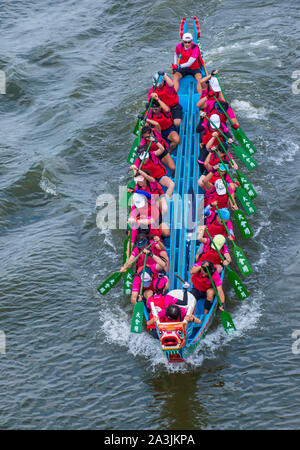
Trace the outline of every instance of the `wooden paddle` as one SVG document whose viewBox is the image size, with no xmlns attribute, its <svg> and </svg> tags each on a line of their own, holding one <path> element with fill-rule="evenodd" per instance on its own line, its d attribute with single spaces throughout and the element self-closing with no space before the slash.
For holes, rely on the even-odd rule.
<svg viewBox="0 0 300 450">
<path fill-rule="evenodd" d="M 143 320 L 143 314 L 144 308 L 143 301 L 139 299 L 142 297 L 142 296 L 144 284 L 144 275 L 146 267 L 147 258 L 147 254 L 145 254 L 144 264 L 142 273 L 141 278 L 141 284 L 137 301 L 134 307 L 132 320 L 131 325 L 131 332 L 136 333 L 141 333 Z"/>
<path fill-rule="evenodd" d="M 227 264 L 223 267 L 226 268 L 228 280 L 232 286 L 235 292 L 239 299 L 239 300 L 243 300 L 249 296 L 250 295 L 246 288 L 238 276 L 236 272 L 229 268 Z M 225 259 L 215 244 L 207 229 L 205 229 L 205 231 L 209 238 L 219 255 L 223 263 Z"/>
<path fill-rule="evenodd" d="M 236 331 L 236 329 L 231 316 L 229 312 L 220 310 L 221 321 L 223 325 L 224 329 L 226 333 L 229 333 L 233 331 Z M 210 279 L 212 285 L 217 299 L 220 307 L 224 307 L 225 309 L 225 304 L 222 304 L 217 289 L 210 273 L 208 267 L 205 267 L 206 270 Z"/>
</svg>

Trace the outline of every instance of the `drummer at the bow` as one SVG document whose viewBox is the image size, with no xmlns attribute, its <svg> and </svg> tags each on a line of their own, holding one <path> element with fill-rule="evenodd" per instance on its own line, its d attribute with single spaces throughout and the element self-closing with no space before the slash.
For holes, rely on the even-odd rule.
<svg viewBox="0 0 300 450">
<path fill-rule="evenodd" d="M 182 43 L 179 43 L 176 47 L 174 57 L 174 63 L 172 67 L 174 71 L 174 75 L 173 79 L 175 90 L 178 91 L 179 87 L 179 80 L 183 77 L 188 75 L 192 75 L 196 79 L 197 83 L 197 92 L 201 94 L 202 90 L 201 83 L 202 78 L 201 69 L 203 62 L 199 48 L 197 44 L 193 43 L 193 35 L 190 33 L 184 33 L 183 36 Z"/>
</svg>

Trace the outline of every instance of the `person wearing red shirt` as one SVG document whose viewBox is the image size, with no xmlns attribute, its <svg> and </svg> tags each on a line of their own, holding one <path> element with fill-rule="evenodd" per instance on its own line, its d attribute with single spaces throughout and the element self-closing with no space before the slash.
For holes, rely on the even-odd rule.
<svg viewBox="0 0 300 450">
<path fill-rule="evenodd" d="M 183 112 L 182 107 L 179 102 L 179 97 L 175 88 L 173 80 L 169 76 L 163 72 L 157 72 L 153 77 L 153 85 L 155 85 L 158 79 L 158 83 L 155 91 L 160 99 L 169 107 L 174 123 L 178 131 L 183 116 Z M 150 101 L 153 91 L 153 87 L 149 90 L 148 97 L 148 101 Z"/>
<path fill-rule="evenodd" d="M 174 57 L 174 63 L 172 67 L 174 71 L 174 85 L 177 92 L 179 88 L 179 80 L 183 77 L 188 75 L 192 75 L 196 79 L 197 83 L 197 92 L 201 94 L 202 90 L 202 73 L 201 69 L 203 65 L 203 61 L 201 55 L 200 50 L 197 44 L 193 43 L 193 35 L 190 33 L 184 33 L 182 39 L 182 43 L 179 43 L 176 47 Z"/>
</svg>

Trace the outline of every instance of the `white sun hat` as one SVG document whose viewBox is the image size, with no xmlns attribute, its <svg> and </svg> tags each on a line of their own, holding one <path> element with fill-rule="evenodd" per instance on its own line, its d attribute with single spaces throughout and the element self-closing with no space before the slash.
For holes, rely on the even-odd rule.
<svg viewBox="0 0 300 450">
<path fill-rule="evenodd" d="M 134 193 L 133 196 L 133 201 L 136 208 L 140 208 L 144 207 L 146 203 L 145 198 L 142 194 Z"/>
<path fill-rule="evenodd" d="M 216 191 L 218 195 L 225 195 L 226 193 L 226 189 L 224 184 L 222 180 L 221 179 L 217 179 L 215 183 L 214 184 Z"/>
<path fill-rule="evenodd" d="M 210 116 L 210 121 L 214 123 L 211 125 L 215 128 L 220 128 L 220 116 L 217 114 L 212 114 L 211 118 Z"/>
<path fill-rule="evenodd" d="M 211 77 L 210 81 L 209 79 L 209 84 L 211 88 L 214 92 L 219 92 L 221 91 L 221 87 L 220 87 L 218 79 L 215 77 Z"/>
<path fill-rule="evenodd" d="M 184 33 L 182 39 L 183 41 L 188 40 L 193 40 L 193 36 L 192 34 L 187 32 L 188 33 Z"/>
</svg>

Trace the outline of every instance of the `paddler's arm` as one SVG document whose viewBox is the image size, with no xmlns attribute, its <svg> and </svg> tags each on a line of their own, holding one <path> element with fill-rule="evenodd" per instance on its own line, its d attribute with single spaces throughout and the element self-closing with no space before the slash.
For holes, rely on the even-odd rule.
<svg viewBox="0 0 300 450">
<path fill-rule="evenodd" d="M 174 83 L 172 79 L 165 73 L 163 77 L 166 82 L 167 83 L 169 87 L 174 87 Z"/>
<path fill-rule="evenodd" d="M 154 181 L 155 183 L 155 178 L 152 177 L 141 169 L 140 168 L 137 172 L 137 176 L 139 174 L 143 176 L 146 180 L 153 183 Z"/>
<path fill-rule="evenodd" d="M 158 133 L 161 133 L 161 128 L 158 122 L 148 118 L 146 121 L 146 122 L 155 127 L 155 128 Z"/>
<path fill-rule="evenodd" d="M 120 272 L 122 272 L 122 273 L 127 271 L 131 266 L 135 257 L 136 256 L 131 255 L 127 261 L 126 261 L 122 267 L 121 266 Z"/>
<path fill-rule="evenodd" d="M 165 149 L 161 143 L 157 141 L 156 140 L 156 144 L 158 147 L 158 151 L 157 149 L 154 153 L 156 157 L 157 155 L 157 157 L 161 155 L 165 150 Z"/>
<path fill-rule="evenodd" d="M 201 265 L 197 265 L 199 266 L 193 266 L 190 272 L 191 275 L 196 274 L 201 270 Z"/>
<path fill-rule="evenodd" d="M 170 112 L 170 108 L 160 99 L 157 93 L 152 93 L 151 96 L 153 98 L 156 100 L 157 100 L 161 107 L 164 111 L 165 112 Z"/>
</svg>

